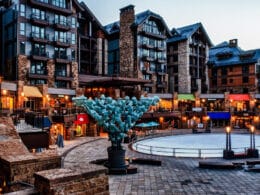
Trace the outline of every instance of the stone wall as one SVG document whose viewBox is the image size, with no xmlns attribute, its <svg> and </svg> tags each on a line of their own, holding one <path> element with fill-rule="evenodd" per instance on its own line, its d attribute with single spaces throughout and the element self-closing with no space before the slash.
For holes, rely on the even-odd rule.
<svg viewBox="0 0 260 195">
<path fill-rule="evenodd" d="M 102 167 L 95 165 L 89 165 L 87 170 L 85 167 L 82 171 L 78 170 L 64 169 L 56 169 L 44 171 L 39 172 L 35 174 L 35 186 L 41 194 L 50 194 L 54 195 L 59 194 L 90 194 L 88 195 L 95 194 L 100 194 L 104 195 L 109 194 L 109 188 L 108 177 L 106 174 L 106 169 Z"/>
<path fill-rule="evenodd" d="M 119 41 L 120 55 L 120 76 L 125 77 L 133 78 L 134 76 L 134 34 L 131 27 L 135 20 L 135 15 L 134 6 L 131 5 L 121 9 L 120 16 L 120 36 Z"/>
</svg>

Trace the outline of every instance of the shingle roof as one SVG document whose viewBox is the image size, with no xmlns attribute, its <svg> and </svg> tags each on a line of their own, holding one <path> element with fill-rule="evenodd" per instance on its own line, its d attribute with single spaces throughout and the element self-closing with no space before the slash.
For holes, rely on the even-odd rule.
<svg viewBox="0 0 260 195">
<path fill-rule="evenodd" d="M 139 13 L 135 15 L 135 21 L 133 25 L 137 26 L 141 24 L 147 19 L 150 17 L 154 17 L 157 18 L 162 21 L 162 22 L 166 28 L 168 32 L 169 35 L 170 33 L 170 32 L 163 18 L 159 15 L 149 10 L 146 10 L 146 11 Z M 119 21 L 115 21 L 117 22 L 114 22 L 105 26 L 104 27 L 107 32 L 107 33 L 112 34 L 120 31 L 119 30 L 120 25 Z"/>
<path fill-rule="evenodd" d="M 167 40 L 168 43 L 182 41 L 182 40 L 186 40 L 192 36 L 199 28 L 201 28 L 207 38 L 208 41 L 210 45 L 213 45 L 204 28 L 202 24 L 200 22 L 198 23 L 197 23 L 182 27 L 178 28 L 173 28 L 171 32 L 173 36 Z"/>
<path fill-rule="evenodd" d="M 208 64 L 212 64 L 214 66 L 226 66 L 239 64 L 243 64 L 256 63 L 260 57 L 260 49 L 250 50 L 245 51 L 240 48 L 241 47 L 236 46 L 232 46 L 227 42 L 223 42 L 214 47 L 210 48 L 209 53 L 209 57 Z"/>
</svg>

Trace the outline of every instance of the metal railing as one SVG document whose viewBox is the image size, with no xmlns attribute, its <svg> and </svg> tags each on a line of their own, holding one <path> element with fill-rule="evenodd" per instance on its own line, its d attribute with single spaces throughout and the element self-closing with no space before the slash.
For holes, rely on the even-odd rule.
<svg viewBox="0 0 260 195">
<path fill-rule="evenodd" d="M 200 158 L 211 157 L 223 157 L 223 152 L 224 148 L 207 148 L 209 149 L 201 148 L 178 148 L 166 147 L 162 147 L 147 145 L 136 142 L 132 144 L 133 149 L 139 152 L 152 155 L 170 156 L 175 157 L 196 157 Z M 241 147 L 237 148 L 232 148 L 232 150 L 236 153 L 246 153 L 248 147 Z M 256 146 L 257 149 L 260 149 L 260 146 Z"/>
</svg>

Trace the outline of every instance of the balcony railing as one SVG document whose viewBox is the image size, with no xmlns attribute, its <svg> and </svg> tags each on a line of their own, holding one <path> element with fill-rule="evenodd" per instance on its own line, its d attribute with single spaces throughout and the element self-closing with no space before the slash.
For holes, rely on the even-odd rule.
<svg viewBox="0 0 260 195">
<path fill-rule="evenodd" d="M 43 26 L 48 26 L 49 24 L 49 18 L 47 17 L 41 18 L 41 16 L 36 14 L 31 14 L 31 19 L 32 23 L 33 23 Z"/>
<path fill-rule="evenodd" d="M 40 8 L 44 8 L 45 10 L 49 10 L 51 11 L 60 13 L 64 15 L 68 15 L 67 16 L 72 14 L 73 13 L 71 9 L 67 7 L 68 8 L 64 8 L 53 5 L 52 0 L 29 0 L 29 1 L 31 4 L 36 6 Z"/>
<path fill-rule="evenodd" d="M 53 21 L 54 25 L 54 28 L 56 28 L 60 30 L 67 31 L 68 31 L 72 28 L 71 27 L 70 23 L 66 21 L 61 21 L 63 20 L 59 21 L 55 20 Z"/>
<path fill-rule="evenodd" d="M 45 34 L 43 35 L 38 33 L 32 32 L 31 31 L 31 36 L 30 37 L 32 41 L 42 43 L 48 43 L 49 39 L 49 35 Z"/>
<path fill-rule="evenodd" d="M 49 53 L 47 52 L 33 51 L 31 51 L 31 57 L 36 60 L 48 60 L 49 58 Z"/>
</svg>

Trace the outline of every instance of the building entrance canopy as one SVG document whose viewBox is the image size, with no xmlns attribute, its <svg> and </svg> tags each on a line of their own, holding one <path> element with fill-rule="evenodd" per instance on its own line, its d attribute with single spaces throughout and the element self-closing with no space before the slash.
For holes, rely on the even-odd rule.
<svg viewBox="0 0 260 195">
<path fill-rule="evenodd" d="M 186 100 L 195 101 L 194 95 L 192 94 L 178 94 L 178 100 Z"/>
<path fill-rule="evenodd" d="M 23 88 L 24 96 L 27 97 L 36 97 L 41 98 L 42 96 L 42 95 L 38 88 L 34 86 L 24 86 Z"/>
<path fill-rule="evenodd" d="M 228 100 L 239 101 L 249 101 L 250 99 L 250 98 L 248 94 L 230 94 L 228 98 L 230 99 Z"/>
</svg>

